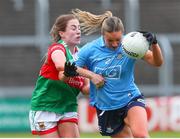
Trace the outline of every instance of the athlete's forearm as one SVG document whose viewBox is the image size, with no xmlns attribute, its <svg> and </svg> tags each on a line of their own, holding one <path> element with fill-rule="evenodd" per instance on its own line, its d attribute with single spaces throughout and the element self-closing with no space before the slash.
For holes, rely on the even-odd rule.
<svg viewBox="0 0 180 139">
<path fill-rule="evenodd" d="M 154 63 L 158 66 L 162 65 L 163 62 L 163 58 L 161 50 L 158 44 L 154 44 L 153 46 L 152 44 L 152 49 L 154 61 Z"/>
<path fill-rule="evenodd" d="M 94 73 L 86 69 L 79 67 L 78 66 L 76 71 L 82 76 L 87 78 L 91 80 L 93 77 Z"/>
<path fill-rule="evenodd" d="M 77 70 L 76 71 L 82 76 L 87 78 L 91 80 L 94 85 L 98 88 L 103 86 L 104 84 L 104 78 L 100 75 L 86 69 L 80 68 L 82 67 L 77 67 Z"/>
</svg>

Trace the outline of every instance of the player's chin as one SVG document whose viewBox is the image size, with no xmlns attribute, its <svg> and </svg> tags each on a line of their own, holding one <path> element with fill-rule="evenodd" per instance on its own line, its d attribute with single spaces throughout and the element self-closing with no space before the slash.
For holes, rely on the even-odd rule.
<svg viewBox="0 0 180 139">
<path fill-rule="evenodd" d="M 76 39 L 75 42 L 76 45 L 80 44 L 80 39 Z"/>
<path fill-rule="evenodd" d="M 75 41 L 71 44 L 75 45 L 79 45 L 80 43 L 80 41 Z"/>
<path fill-rule="evenodd" d="M 117 46 L 111 46 L 111 48 L 116 49 L 119 47 Z"/>
</svg>

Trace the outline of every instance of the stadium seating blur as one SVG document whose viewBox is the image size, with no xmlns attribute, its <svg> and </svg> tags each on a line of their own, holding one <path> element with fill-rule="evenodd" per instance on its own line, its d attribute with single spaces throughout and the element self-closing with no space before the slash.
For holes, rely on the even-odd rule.
<svg viewBox="0 0 180 139">
<path fill-rule="evenodd" d="M 7 47 L 9 45 L 0 45 L 0 86 L 33 86 L 37 77 L 39 68 L 41 64 L 41 59 L 40 50 L 36 47 L 32 45 L 27 46 L 19 46 L 15 44 Z M 177 0 L 168 1 L 170 0 L 156 0 L 146 1 L 140 0 L 140 26 L 142 30 L 146 30 L 157 33 L 180 33 L 179 23 L 180 25 L 179 11 L 180 13 L 180 2 Z M 35 0 L 23 1 L 23 6 L 18 9 L 16 5 L 19 4 L 14 1 L 8 0 L 0 0 L 0 19 L 1 17 L 0 26 L 0 36 L 6 36 L 10 35 L 14 37 L 18 35 L 35 35 Z M 124 0 L 115 0 L 109 1 L 111 7 L 103 6 L 101 0 L 61 0 L 54 0 L 49 2 L 49 11 L 50 27 L 51 27 L 56 17 L 61 14 L 68 13 L 71 9 L 76 8 L 92 12 L 96 14 L 100 14 L 107 10 L 111 10 L 115 16 L 120 17 L 124 23 L 125 18 L 124 13 Z M 136 82 L 139 84 L 158 84 L 158 70 L 147 65 L 143 62 L 139 62 L 136 69 Z M 178 78 L 180 75 L 180 62 L 179 57 L 180 49 L 179 44 L 172 44 L 174 55 L 174 84 L 180 84 L 180 78 Z M 44 48 L 47 49 L 46 45 Z"/>
</svg>

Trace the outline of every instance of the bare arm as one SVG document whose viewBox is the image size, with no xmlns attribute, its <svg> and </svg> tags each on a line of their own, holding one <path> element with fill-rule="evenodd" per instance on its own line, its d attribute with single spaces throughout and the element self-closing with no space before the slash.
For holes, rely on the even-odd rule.
<svg viewBox="0 0 180 139">
<path fill-rule="evenodd" d="M 104 78 L 100 75 L 86 69 L 79 67 L 77 67 L 77 71 L 80 75 L 89 79 L 94 83 L 92 84 L 95 84 L 97 88 L 102 87 L 104 84 Z"/>
<path fill-rule="evenodd" d="M 97 88 L 102 87 L 104 84 L 104 78 L 100 75 L 93 72 L 89 70 L 79 67 L 76 66 L 75 63 L 66 62 L 64 68 L 64 75 L 68 77 L 72 77 L 77 76 L 79 75 L 84 77 L 90 79 L 94 85 L 96 85 Z"/>
<path fill-rule="evenodd" d="M 151 49 L 150 51 L 149 49 L 143 58 L 145 61 L 151 65 L 158 67 L 162 65 L 163 63 L 163 57 L 160 46 L 159 45 L 156 38 L 156 35 L 149 32 L 144 31 L 140 31 L 147 40 L 150 45 Z"/>
<path fill-rule="evenodd" d="M 55 50 L 52 54 L 51 57 L 54 63 L 57 70 L 59 71 L 58 76 L 59 80 L 63 81 L 69 84 L 70 86 L 75 87 L 80 89 L 79 87 L 81 86 L 73 86 L 73 85 L 68 83 L 68 82 L 71 77 L 66 77 L 64 74 L 64 67 L 66 60 L 66 58 L 63 51 L 59 50 Z M 84 84 L 81 90 L 83 92 L 81 93 L 88 94 L 89 92 L 89 79 L 84 78 L 86 79 L 84 79 Z"/>
<path fill-rule="evenodd" d="M 51 56 L 53 63 L 54 61 L 55 66 L 58 71 L 63 71 L 64 69 L 64 63 L 66 62 L 66 58 L 64 54 L 61 50 L 54 50 L 56 51 L 52 52 Z"/>
<path fill-rule="evenodd" d="M 84 86 L 82 88 L 81 92 L 85 95 L 89 95 L 89 93 L 90 83 L 88 78 L 85 78 L 84 81 Z"/>
<path fill-rule="evenodd" d="M 55 50 L 51 55 L 52 60 L 54 63 L 56 68 L 59 72 L 58 76 L 60 80 L 65 81 L 66 81 L 70 78 L 65 76 L 64 77 L 63 71 L 64 73 L 64 65 L 66 61 L 66 58 L 64 54 L 61 50 Z"/>
<path fill-rule="evenodd" d="M 148 50 L 143 59 L 148 63 L 151 65 L 159 67 L 160 66 L 163 64 L 163 58 L 161 50 L 158 44 L 159 43 L 155 44 L 152 44 L 151 49 L 152 47 L 152 50 Z"/>
</svg>

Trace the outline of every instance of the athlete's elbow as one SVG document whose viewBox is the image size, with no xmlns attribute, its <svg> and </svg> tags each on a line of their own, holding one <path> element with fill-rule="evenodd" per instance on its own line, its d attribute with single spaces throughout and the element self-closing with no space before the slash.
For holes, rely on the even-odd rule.
<svg viewBox="0 0 180 139">
<path fill-rule="evenodd" d="M 163 60 L 156 62 L 155 65 L 157 67 L 159 67 L 163 65 Z"/>
</svg>

